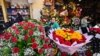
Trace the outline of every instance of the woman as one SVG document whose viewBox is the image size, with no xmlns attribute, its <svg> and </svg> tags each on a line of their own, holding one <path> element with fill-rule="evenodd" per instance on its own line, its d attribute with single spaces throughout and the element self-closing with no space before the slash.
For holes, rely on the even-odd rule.
<svg viewBox="0 0 100 56">
<path fill-rule="evenodd" d="M 89 22 L 87 21 L 88 17 L 89 16 L 86 16 L 82 18 L 81 21 L 81 29 L 83 33 L 84 34 L 88 32 L 87 27 Z"/>
<path fill-rule="evenodd" d="M 55 19 L 56 18 L 52 18 L 50 25 L 52 29 L 56 29 L 60 27 L 58 23 Z"/>
<path fill-rule="evenodd" d="M 20 22 L 23 21 L 23 18 L 21 14 L 19 13 L 17 13 L 17 15 L 16 22 Z"/>
<path fill-rule="evenodd" d="M 52 18 L 52 20 L 48 22 L 46 26 L 45 27 L 45 31 L 47 34 L 48 35 L 50 29 L 56 29 L 60 27 L 58 23 L 59 22 L 56 22 L 55 18 Z"/>
</svg>

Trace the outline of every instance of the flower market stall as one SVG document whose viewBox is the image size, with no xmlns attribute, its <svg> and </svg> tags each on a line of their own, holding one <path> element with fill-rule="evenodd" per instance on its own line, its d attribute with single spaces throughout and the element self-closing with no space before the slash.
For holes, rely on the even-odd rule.
<svg viewBox="0 0 100 56">
<path fill-rule="evenodd" d="M 98 18 L 94 13 L 98 12 L 94 9 L 89 8 L 88 9 L 88 4 L 87 1 L 79 0 L 41 0 L 20 0 L 20 2 L 16 0 L 9 0 L 8 4 L 9 3 L 10 3 L 8 8 L 7 9 L 7 13 L 9 18 L 10 18 L 9 22 L 2 24 L 2 27 L 0 27 L 0 56 L 96 56 L 93 54 L 97 54 L 95 55 L 98 56 L 100 52 L 100 20 L 97 19 Z M 89 4 L 90 6 L 94 8 L 98 7 L 98 3 L 96 7 L 96 0 L 95 4 Z M 90 9 L 91 9 L 89 12 L 93 11 L 93 15 L 91 12 L 91 14 L 85 11 L 89 11 L 87 10 Z M 3 10 L 5 5 L 0 8 Z M 96 25 L 95 27 L 91 24 L 95 24 Z M 2 13 L 2 10 L 1 11 L 0 13 Z M 84 7 L 87 7 L 87 9 Z M 3 1 L 6 2 L 5 0 Z M 92 0 L 91 2 L 93 2 Z M 86 4 L 86 6 L 84 5 Z M 95 17 L 96 19 L 94 19 Z M 12 2 L 13 1 L 15 2 Z M 2 14 L 1 15 L 2 17 Z M 35 19 L 32 19 L 33 18 Z"/>
</svg>

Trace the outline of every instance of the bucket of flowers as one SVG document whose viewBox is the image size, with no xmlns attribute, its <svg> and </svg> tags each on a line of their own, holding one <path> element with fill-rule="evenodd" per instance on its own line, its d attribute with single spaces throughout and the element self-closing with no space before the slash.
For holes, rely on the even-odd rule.
<svg viewBox="0 0 100 56">
<path fill-rule="evenodd" d="M 93 36 L 88 36 L 82 35 L 82 34 L 71 29 L 58 29 L 54 30 L 50 30 L 50 34 L 49 35 L 50 39 L 54 41 L 57 45 L 57 46 L 60 50 L 61 52 L 65 52 L 71 55 L 75 53 L 75 52 L 79 50 L 79 48 L 80 48 L 86 44 L 90 42 L 90 40 L 92 37 Z"/>
<path fill-rule="evenodd" d="M 47 52 L 52 46 L 49 42 L 49 40 L 45 35 L 44 29 L 42 25 L 35 22 L 34 24 L 34 22 L 26 21 L 21 21 L 23 22 L 16 23 L 12 26 L 9 28 L 8 27 L 8 31 L 5 32 L 1 35 L 3 36 L 0 42 L 1 45 L 0 46 L 3 46 L 1 47 L 0 48 L 0 55 L 7 56 L 44 56 L 48 55 L 48 52 Z"/>
</svg>

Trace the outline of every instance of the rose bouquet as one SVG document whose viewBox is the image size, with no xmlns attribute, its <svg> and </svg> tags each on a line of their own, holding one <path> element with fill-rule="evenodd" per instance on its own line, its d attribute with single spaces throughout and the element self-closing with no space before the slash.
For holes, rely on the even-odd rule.
<svg viewBox="0 0 100 56">
<path fill-rule="evenodd" d="M 92 32 L 99 33 L 100 35 L 100 28 L 89 28 L 90 32 Z"/>
<path fill-rule="evenodd" d="M 52 39 L 57 45 L 59 49 L 60 49 L 62 52 L 66 52 L 70 54 L 73 54 L 80 48 L 84 45 L 89 42 L 92 37 L 89 36 L 86 37 L 86 36 L 83 35 L 78 32 L 75 31 L 71 29 L 56 29 L 56 30 L 52 30 L 50 31 L 51 33 L 49 34 L 50 39 Z M 87 38 L 88 37 L 88 38 Z"/>
<path fill-rule="evenodd" d="M 22 21 L 23 22 L 16 23 L 12 26 L 5 32 L 3 33 L 5 34 L 0 35 L 1 36 L 2 36 L 0 39 L 1 40 L 0 43 L 0 55 L 9 56 L 45 56 L 49 53 L 47 53 L 48 49 L 50 49 L 52 47 L 49 42 L 49 40 L 45 35 L 44 29 L 42 25 L 40 24 L 38 24 L 34 22 L 30 22 Z"/>
<path fill-rule="evenodd" d="M 93 38 L 97 38 L 100 39 L 100 28 L 98 28 L 92 27 L 94 28 L 89 28 L 90 33 L 95 37 Z"/>
</svg>

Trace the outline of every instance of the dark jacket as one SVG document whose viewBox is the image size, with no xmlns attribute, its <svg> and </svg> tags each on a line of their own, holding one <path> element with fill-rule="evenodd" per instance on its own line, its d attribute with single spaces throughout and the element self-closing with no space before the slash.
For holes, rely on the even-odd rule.
<svg viewBox="0 0 100 56">
<path fill-rule="evenodd" d="M 24 20 L 23 19 L 22 15 L 19 14 L 21 13 L 17 13 L 17 15 L 16 22 L 20 22 Z"/>
</svg>

